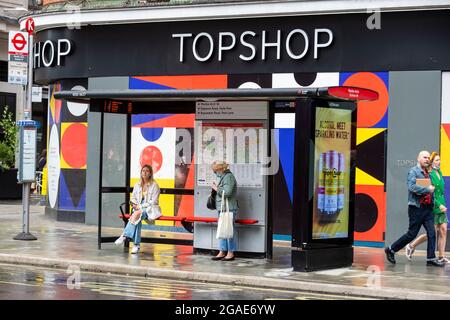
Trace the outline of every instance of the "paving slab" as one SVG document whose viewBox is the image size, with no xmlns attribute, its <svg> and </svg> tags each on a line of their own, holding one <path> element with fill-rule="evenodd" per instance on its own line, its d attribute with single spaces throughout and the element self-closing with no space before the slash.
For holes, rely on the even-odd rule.
<svg viewBox="0 0 450 320">
<path fill-rule="evenodd" d="M 17 241 L 12 238 L 22 230 L 22 205 L 17 202 L 9 203 L 1 202 L 0 207 L 0 262 L 48 267 L 63 268 L 78 266 L 81 270 L 106 273 L 126 274 L 139 276 L 212 282 L 216 283 L 301 290 L 318 293 L 327 293 L 386 299 L 450 299 L 450 267 L 440 268 L 425 266 L 425 252 L 420 250 L 416 252 L 411 262 L 406 259 L 402 251 L 398 253 L 396 266 L 389 264 L 385 259 L 383 249 L 378 248 L 356 247 L 353 267 L 305 273 L 293 271 L 291 267 L 291 248 L 287 242 L 275 242 L 273 259 L 259 259 L 239 258 L 231 262 L 213 261 L 208 254 L 194 254 L 192 246 L 179 246 L 163 244 L 141 244 L 141 253 L 135 256 L 112 244 L 102 244 L 102 250 L 97 249 L 97 226 L 56 221 L 45 215 L 43 206 L 35 205 L 30 206 L 30 231 L 39 239 L 35 241 Z M 193 234 L 156 232 L 145 230 L 143 235 L 189 238 Z M 102 232 L 106 235 L 117 236 L 122 232 L 120 228 L 104 228 Z"/>
</svg>

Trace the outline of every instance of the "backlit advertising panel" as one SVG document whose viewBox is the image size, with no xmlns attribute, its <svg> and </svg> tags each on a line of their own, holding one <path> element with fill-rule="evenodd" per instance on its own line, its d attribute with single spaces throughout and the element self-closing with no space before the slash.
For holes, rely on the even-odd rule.
<svg viewBox="0 0 450 320">
<path fill-rule="evenodd" d="M 345 238 L 349 237 L 349 215 L 351 156 L 352 122 L 352 110 L 345 109 L 317 107 L 315 113 L 315 127 L 314 136 L 315 140 L 314 155 L 314 196 L 312 226 L 312 240 L 322 239 Z"/>
</svg>

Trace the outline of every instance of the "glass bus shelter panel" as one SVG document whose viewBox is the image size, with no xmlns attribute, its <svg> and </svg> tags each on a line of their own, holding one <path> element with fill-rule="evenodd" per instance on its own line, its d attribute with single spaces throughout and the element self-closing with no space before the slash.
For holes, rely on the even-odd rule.
<svg viewBox="0 0 450 320">
<path fill-rule="evenodd" d="M 211 185 L 213 181 L 218 182 L 220 178 L 214 176 L 211 165 L 215 160 L 228 162 L 230 171 L 235 175 L 237 183 L 238 219 L 251 219 L 258 220 L 258 224 L 248 225 L 235 224 L 237 244 L 237 251 L 255 254 L 265 254 L 267 245 L 267 198 L 268 176 L 262 174 L 261 154 L 267 155 L 268 130 L 268 102 L 235 102 L 220 102 L 209 104 L 201 104 L 197 109 L 195 134 L 196 140 L 195 213 L 195 217 L 218 218 L 218 210 L 209 210 L 206 206 L 207 199 L 211 191 Z M 203 250 L 218 249 L 218 242 L 216 238 L 216 224 L 199 222 L 195 224 L 194 233 L 194 248 Z M 225 115 L 217 114 L 225 111 Z"/>
<path fill-rule="evenodd" d="M 194 127 L 195 115 L 191 113 L 187 114 L 175 113 L 167 113 L 149 114 L 148 113 L 132 115 L 131 122 L 130 176 L 130 183 L 131 187 L 140 180 L 140 169 L 145 165 L 152 165 L 155 179 L 161 190 L 159 201 L 164 216 L 193 216 L 194 201 L 193 197 L 194 181 Z M 180 222 L 166 221 L 157 221 L 154 226 L 144 227 L 151 229 L 159 229 L 162 225 L 166 231 L 185 231 L 182 227 Z"/>
<path fill-rule="evenodd" d="M 116 228 L 123 228 L 124 224 L 123 220 L 118 217 L 121 213 L 120 209 L 120 205 L 125 202 L 125 193 L 103 193 L 102 198 L 102 237 L 119 236 L 123 230 Z M 111 229 L 112 226 L 115 229 Z"/>
<path fill-rule="evenodd" d="M 127 115 L 115 114 L 106 114 L 105 112 L 104 117 L 103 156 L 102 187 L 126 187 L 126 159 Z"/>
</svg>

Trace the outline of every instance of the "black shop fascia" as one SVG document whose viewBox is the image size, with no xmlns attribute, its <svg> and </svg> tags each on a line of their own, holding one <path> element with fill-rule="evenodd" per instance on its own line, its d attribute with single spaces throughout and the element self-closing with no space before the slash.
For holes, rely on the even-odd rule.
<svg viewBox="0 0 450 320">
<path fill-rule="evenodd" d="M 229 74 L 245 74 L 311 72 L 391 71 L 412 70 L 450 70 L 450 42 L 437 40 L 446 38 L 450 26 L 450 15 L 447 10 L 435 11 L 383 13 L 381 29 L 371 29 L 367 27 L 368 14 L 357 14 L 239 19 L 232 20 L 167 22 L 84 26 L 79 29 L 55 28 L 37 32 L 34 45 L 35 79 L 38 84 L 49 84 L 61 79 L 118 76 Z"/>
</svg>

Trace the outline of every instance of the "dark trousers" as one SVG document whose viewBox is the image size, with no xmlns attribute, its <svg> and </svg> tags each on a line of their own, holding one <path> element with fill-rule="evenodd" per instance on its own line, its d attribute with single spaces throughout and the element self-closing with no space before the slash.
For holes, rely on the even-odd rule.
<svg viewBox="0 0 450 320">
<path fill-rule="evenodd" d="M 435 247 L 436 237 L 434 223 L 434 216 L 433 212 L 432 207 L 426 207 L 420 208 L 410 205 L 408 208 L 409 221 L 409 225 L 408 232 L 403 235 L 395 242 L 391 245 L 391 249 L 395 252 L 397 252 L 405 247 L 409 243 L 416 238 L 422 224 L 426 230 L 428 239 L 427 240 L 427 260 L 431 260 L 435 258 Z"/>
</svg>

